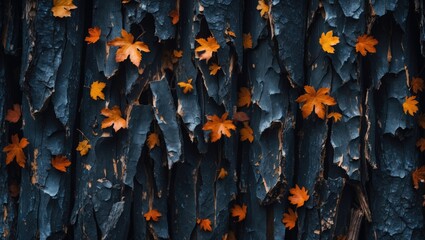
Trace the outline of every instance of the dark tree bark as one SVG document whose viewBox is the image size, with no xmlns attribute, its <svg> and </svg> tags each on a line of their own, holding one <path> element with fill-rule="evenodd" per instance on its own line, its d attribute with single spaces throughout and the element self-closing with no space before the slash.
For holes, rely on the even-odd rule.
<svg viewBox="0 0 425 240">
<path fill-rule="evenodd" d="M 422 205 L 425 188 L 413 189 L 411 172 L 424 164 L 423 155 L 415 145 L 424 132 L 417 124 L 418 115 L 425 110 L 423 93 L 416 94 L 420 110 L 413 116 L 404 113 L 402 105 L 406 96 L 411 96 L 410 78 L 425 76 L 425 2 L 421 0 L 324 0 L 300 1 L 284 0 L 264 1 L 271 7 L 263 18 L 257 9 L 258 1 L 168 0 L 132 0 L 125 4 L 118 0 L 73 0 L 76 7 L 68 18 L 55 18 L 52 14 L 53 0 L 2 0 L 0 4 L 0 29 L 2 33 L 0 55 L 0 148 L 7 146 L 15 133 L 31 142 L 25 149 L 26 163 L 23 169 L 13 162 L 6 166 L 6 152 L 0 154 L 1 236 L 5 239 L 308 239 L 425 239 L 424 209 Z M 240 140 L 239 131 L 210 144 L 208 132 L 202 130 L 207 115 L 228 113 L 231 120 L 236 110 L 248 113 L 254 137 L 253 143 Z M 327 109 L 343 114 L 341 121 L 322 120 L 313 114 L 304 120 L 296 100 L 305 85 L 330 89 L 338 104 Z M 120 35 L 122 28 L 149 46 L 150 52 L 144 54 L 139 69 L 128 60 L 117 64 L 115 57 L 118 48 L 106 44 Z M 296 184 L 307 188 L 310 197 L 303 207 L 297 208 L 298 220 L 294 230 L 284 229 L 282 214 L 295 207 L 288 202 L 289 190 Z M 126 130 L 101 129 L 101 109 L 118 106 L 127 122 Z M 209 62 L 197 58 L 194 49 L 199 45 L 194 39 L 214 36 L 220 47 Z M 357 36 L 370 34 L 379 41 L 375 52 L 364 57 L 355 51 Z M 321 34 L 330 30 L 341 39 L 333 54 L 326 54 L 319 43 Z M 106 82 L 105 100 L 92 100 L 89 87 L 95 81 Z M 73 162 L 65 173 L 52 168 L 51 158 L 62 154 Z M 248 87 L 252 94 L 252 105 L 237 109 L 239 87 Z M 22 118 L 16 123 L 5 121 L 7 111 L 16 103 L 22 105 Z M 247 204 L 247 218 L 238 223 L 229 212 L 235 204 Z M 99 41 L 93 44 L 83 42 L 88 29 L 95 26 L 102 30 Z M 149 149 L 146 143 L 149 134 L 154 132 L 160 135 L 160 147 Z M 82 156 L 75 149 L 81 140 L 88 140 L 91 146 L 87 155 Z M 162 215 L 157 222 L 145 220 L 144 213 L 156 208 Z M 176 84 L 192 79 L 193 91 L 186 95 Z M 212 232 L 200 230 L 197 219 L 211 219 Z M 252 49 L 244 49 L 242 36 L 248 32 L 252 37 Z M 170 15 L 171 10 L 179 10 L 179 22 L 173 26 Z M 222 67 L 216 75 L 211 75 L 209 67 L 213 61 Z M 175 61 L 172 50 L 182 50 L 182 57 Z M 218 174 L 223 167 L 229 174 L 220 180 Z"/>
</svg>

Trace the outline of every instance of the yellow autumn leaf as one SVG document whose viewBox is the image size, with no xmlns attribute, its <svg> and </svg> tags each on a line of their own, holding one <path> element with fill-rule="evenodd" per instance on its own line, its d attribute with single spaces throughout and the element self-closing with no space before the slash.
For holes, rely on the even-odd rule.
<svg viewBox="0 0 425 240">
<path fill-rule="evenodd" d="M 322 33 L 321 38 L 320 36 L 319 42 L 322 47 L 323 51 L 328 52 L 326 53 L 331 53 L 333 54 L 335 50 L 332 46 L 333 46 L 337 45 L 340 41 L 339 42 L 339 37 L 333 36 L 333 31 L 331 30 L 326 33 Z"/>
<path fill-rule="evenodd" d="M 80 142 L 79 143 L 76 149 L 76 150 L 80 152 L 80 155 L 83 156 L 87 154 L 89 150 L 90 148 L 91 150 L 91 145 L 90 145 L 88 140 L 84 140 Z"/>
<path fill-rule="evenodd" d="M 265 1 L 263 0 L 259 0 L 258 3 L 257 7 L 256 8 L 256 9 L 261 11 L 260 12 L 261 17 L 264 17 L 265 14 L 268 13 L 269 9 L 269 7 Z"/>
<path fill-rule="evenodd" d="M 71 10 L 75 9 L 78 7 L 74 5 L 72 0 L 53 0 L 53 6 L 51 9 L 52 12 L 54 17 L 58 17 L 60 18 L 67 17 L 71 17 Z"/>
<path fill-rule="evenodd" d="M 214 63 L 213 64 L 209 66 L 210 74 L 211 75 L 216 75 L 217 73 L 221 68 L 221 66 L 217 65 L 219 64 Z"/>
<path fill-rule="evenodd" d="M 207 39 L 201 38 L 195 39 L 195 41 L 201 46 L 198 46 L 195 50 L 195 52 L 199 54 L 199 60 L 204 60 L 204 59 L 208 62 L 211 57 L 213 52 L 217 52 L 217 51 L 220 47 L 220 45 L 219 45 L 214 37 L 208 37 Z M 204 52 L 200 54 L 199 53 L 199 52 Z"/>
<path fill-rule="evenodd" d="M 410 114 L 408 115 L 414 116 L 414 115 L 418 110 L 418 106 L 417 108 L 418 101 L 416 100 L 416 96 L 412 96 L 410 97 L 406 97 L 405 101 L 402 105 L 403 109 L 405 114 Z"/>
<path fill-rule="evenodd" d="M 105 100 L 105 96 L 103 92 L 102 92 L 106 85 L 107 84 L 102 82 L 96 81 L 92 83 L 90 89 L 90 95 L 93 100 L 97 100 L 99 98 L 103 100 Z"/>
<path fill-rule="evenodd" d="M 189 79 L 186 84 L 186 82 L 181 82 L 177 83 L 179 87 L 181 87 L 183 89 L 183 93 L 186 94 L 189 92 L 191 92 L 193 89 L 193 87 L 191 83 L 192 83 L 192 79 Z"/>
</svg>

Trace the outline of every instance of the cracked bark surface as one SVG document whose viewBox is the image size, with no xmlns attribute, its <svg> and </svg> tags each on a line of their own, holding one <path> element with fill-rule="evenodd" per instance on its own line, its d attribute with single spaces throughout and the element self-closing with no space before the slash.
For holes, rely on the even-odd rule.
<svg viewBox="0 0 425 240">
<path fill-rule="evenodd" d="M 0 63 L 0 148 L 7 146 L 13 133 L 26 137 L 30 143 L 24 150 L 27 159 L 24 169 L 13 163 L 6 165 L 6 153 L 0 152 L 1 235 L 3 239 L 227 239 L 304 239 L 336 239 L 344 235 L 348 239 L 406 239 L 421 240 L 425 234 L 425 214 L 422 204 L 425 187 L 413 189 L 411 172 L 424 164 L 423 155 L 414 144 L 425 132 L 418 127 L 416 118 L 405 114 L 402 107 L 405 97 L 411 95 L 408 78 L 425 76 L 425 2 L 420 0 L 325 0 L 299 1 L 281 0 L 267 1 L 271 10 L 262 18 L 257 8 L 258 1 L 221 0 L 129 1 L 73 0 L 77 7 L 68 18 L 54 18 L 51 12 L 52 0 L 2 0 L 0 4 L 0 28 L 1 32 Z M 248 114 L 254 137 L 253 143 L 240 140 L 239 130 L 213 144 L 208 141 L 208 133 L 202 130 L 207 115 L 229 113 L 230 120 L 237 110 Z M 312 115 L 304 120 L 295 99 L 302 94 L 304 85 L 329 88 L 338 105 L 328 108 L 343 115 L 341 121 L 322 120 Z M 121 35 L 122 28 L 149 46 L 150 52 L 144 53 L 139 69 L 128 60 L 121 63 L 115 61 L 116 47 L 107 46 L 107 42 Z M 290 190 L 296 184 L 306 187 L 311 198 L 298 211 L 298 222 L 293 230 L 286 229 L 281 221 L 283 213 L 291 206 L 287 199 Z M 101 129 L 101 109 L 119 106 L 128 127 L 115 132 L 112 128 Z M 196 58 L 194 49 L 198 46 L 194 39 L 214 36 L 221 47 L 208 62 Z M 375 53 L 363 57 L 354 51 L 357 37 L 366 33 L 379 40 Z M 324 53 L 319 43 L 320 34 L 330 30 L 341 39 L 333 54 Z M 55 170 L 49 161 L 55 155 L 65 155 L 73 163 L 66 173 Z M 248 205 L 247 218 L 240 223 L 231 217 L 229 209 L 236 203 Z M 239 87 L 250 88 L 253 102 L 249 107 L 237 108 Z M 96 81 L 105 82 L 105 101 L 90 98 L 90 85 Z M 7 112 L 16 102 L 22 106 L 22 119 L 13 124 L 5 120 Z M 87 28 L 99 26 L 102 31 L 99 41 L 88 45 L 84 42 Z M 161 145 L 150 150 L 146 143 L 149 133 L 159 133 Z M 162 215 L 158 222 L 146 221 L 143 214 L 156 208 Z M 92 147 L 83 157 L 75 149 L 81 140 L 88 140 Z M 206 218 L 212 221 L 212 232 L 201 231 L 196 220 Z M 185 95 L 177 83 L 192 79 L 193 91 Z M 248 33 L 252 35 L 252 49 L 244 49 L 242 36 Z M 171 10 L 179 10 L 179 22 L 173 26 L 170 15 Z M 210 63 L 217 63 L 222 67 L 216 75 L 210 75 Z M 418 95 L 420 113 L 424 111 L 424 94 Z M 182 58 L 173 59 L 173 50 L 182 50 Z M 229 174 L 220 180 L 218 174 L 223 167 Z"/>
</svg>

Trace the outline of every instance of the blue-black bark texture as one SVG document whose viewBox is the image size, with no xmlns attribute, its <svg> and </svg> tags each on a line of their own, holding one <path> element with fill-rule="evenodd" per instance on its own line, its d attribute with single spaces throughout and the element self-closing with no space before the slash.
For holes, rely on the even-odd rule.
<svg viewBox="0 0 425 240">
<path fill-rule="evenodd" d="M 424 163 L 423 155 L 415 145 L 425 132 L 417 124 L 418 116 L 425 110 L 423 93 L 412 94 L 410 82 L 413 77 L 425 78 L 425 0 L 156 0 L 73 0 L 78 9 L 72 9 L 70 17 L 56 18 L 51 11 L 55 0 L 2 0 L 0 4 L 0 148 L 7 146 L 14 134 L 27 138 L 30 144 L 24 149 L 26 163 L 22 169 L 14 162 L 6 165 L 6 152 L 0 152 L 0 235 L 2 239 L 284 239 L 374 239 L 425 240 L 424 185 L 414 190 L 411 173 Z M 342 120 L 321 119 L 313 114 L 304 119 L 296 99 L 304 93 L 304 85 L 328 89 L 338 104 L 326 110 L 342 113 Z M 209 132 L 201 129 L 210 115 L 222 116 L 227 111 L 231 120 L 237 111 L 247 113 L 254 138 L 252 142 L 240 140 L 243 123 L 234 121 L 237 130 L 213 143 L 209 142 Z M 149 46 L 150 52 L 144 52 L 139 68 L 127 60 L 118 64 L 115 58 L 118 48 L 106 43 L 121 36 L 122 28 Z M 296 208 L 288 202 L 289 189 L 297 185 L 308 189 L 309 200 L 297 210 L 298 218 L 295 228 L 289 231 L 281 222 L 284 213 Z M 101 109 L 119 107 L 127 125 L 123 129 L 103 128 Z M 211 37 L 216 39 L 220 47 L 209 61 L 199 59 L 196 39 Z M 356 39 L 365 33 L 379 40 L 375 52 L 363 56 L 355 50 Z M 318 41 L 321 35 L 331 30 L 340 40 L 333 54 L 325 53 Z M 402 111 L 405 97 L 417 95 L 419 110 L 413 117 Z M 59 154 L 72 161 L 66 172 L 60 172 L 51 166 L 51 159 Z M 96 81 L 105 83 L 105 99 L 93 100 L 89 88 Z M 253 96 L 250 106 L 237 107 L 240 87 L 247 87 Z M 241 223 L 229 213 L 234 204 L 247 205 L 247 217 Z M 84 42 L 88 27 L 101 28 L 101 39 L 91 45 Z M 22 116 L 17 123 L 6 121 L 6 115 L 15 103 L 21 106 Z M 146 221 L 144 214 L 154 208 L 162 214 L 158 221 Z M 92 146 L 83 157 L 75 148 L 84 139 Z M 149 147 L 147 143 L 152 132 L 159 135 L 159 146 Z M 203 231 L 199 225 L 200 219 L 210 219 L 212 231 Z M 193 90 L 185 94 L 177 83 L 192 82 Z M 262 17 L 257 6 L 262 1 L 270 7 Z M 243 35 L 252 37 L 252 48 L 244 47 Z M 212 63 L 221 67 L 214 76 L 210 72 Z M 179 21 L 173 25 L 171 12 L 178 12 Z M 218 178 L 225 170 L 228 176 Z"/>
</svg>

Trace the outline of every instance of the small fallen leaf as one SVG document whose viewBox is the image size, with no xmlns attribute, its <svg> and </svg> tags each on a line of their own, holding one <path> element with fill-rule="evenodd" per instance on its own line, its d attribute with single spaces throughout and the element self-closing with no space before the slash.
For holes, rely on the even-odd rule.
<svg viewBox="0 0 425 240">
<path fill-rule="evenodd" d="M 67 17 L 71 17 L 71 11 L 69 11 L 75 9 L 78 7 L 73 4 L 72 0 L 53 0 L 53 6 L 51 9 L 52 12 L 54 17 L 58 17 L 60 18 Z"/>
<path fill-rule="evenodd" d="M 268 13 L 269 9 L 269 7 L 265 2 L 264 0 L 259 0 L 258 3 L 257 7 L 256 8 L 256 9 L 261 11 L 260 12 L 261 17 L 264 17 L 265 14 Z"/>
<path fill-rule="evenodd" d="M 76 149 L 76 150 L 80 152 L 80 155 L 83 156 L 87 154 L 89 150 L 90 148 L 91 150 L 91 145 L 90 145 L 88 140 L 84 140 L 80 142 L 79 143 Z"/>
<path fill-rule="evenodd" d="M 288 211 L 288 213 L 284 213 L 283 215 L 282 222 L 285 226 L 285 228 L 288 228 L 290 230 L 294 228 L 296 224 L 298 216 L 297 213 L 292 210 L 292 208 L 289 208 Z"/>
<path fill-rule="evenodd" d="M 192 79 L 188 79 L 187 83 L 185 82 L 181 82 L 177 83 L 179 87 L 181 87 L 183 89 L 183 93 L 186 94 L 189 92 L 191 92 L 193 89 L 193 87 L 191 83 L 192 83 Z"/>
<path fill-rule="evenodd" d="M 231 37 L 236 38 L 236 34 L 228 28 L 225 30 L 225 34 Z"/>
<path fill-rule="evenodd" d="M 137 41 L 133 43 L 134 39 L 134 36 L 130 33 L 129 33 L 125 30 L 123 28 L 121 32 L 122 38 L 118 37 L 109 42 L 108 43 L 109 46 L 118 46 L 119 48 L 116 53 L 116 57 L 115 58 L 116 62 L 122 62 L 128 58 L 129 56 L 131 61 L 135 66 L 139 67 L 140 63 L 142 59 L 142 55 L 141 52 L 150 52 L 150 50 L 148 46 L 143 42 L 139 41 Z"/>
<path fill-rule="evenodd" d="M 243 34 L 243 48 L 246 49 L 251 49 L 252 47 L 253 46 L 251 33 L 247 33 L 249 34 Z"/>
<path fill-rule="evenodd" d="M 407 97 L 405 98 L 405 102 L 402 104 L 403 108 L 405 114 L 410 114 L 408 115 L 414 116 L 414 115 L 418 110 L 418 106 L 417 108 L 418 101 L 416 100 L 416 96 L 410 96 L 412 97 Z"/>
<path fill-rule="evenodd" d="M 13 123 L 17 123 L 21 117 L 21 106 L 18 104 L 13 104 L 13 109 L 8 109 L 7 112 L 5 119 L 6 120 L 9 122 Z"/>
<path fill-rule="evenodd" d="M 144 215 L 145 220 L 147 221 L 151 221 L 151 220 L 156 222 L 159 221 L 159 217 L 163 216 L 162 215 L 159 211 L 155 209 L 152 209 L 150 210 L 146 213 Z"/>
<path fill-rule="evenodd" d="M 418 77 L 413 77 L 411 81 L 411 88 L 414 94 L 416 94 L 423 91 L 424 87 L 424 80 L 422 78 Z"/>
<path fill-rule="evenodd" d="M 195 39 L 198 44 L 201 44 L 195 50 L 196 54 L 197 53 L 204 51 L 205 52 L 199 55 L 199 60 L 204 60 L 204 59 L 208 62 L 211 57 L 212 57 L 212 53 L 217 51 L 220 47 L 214 37 L 208 37 L 207 39 L 201 38 Z"/>
<path fill-rule="evenodd" d="M 327 117 L 328 119 L 333 118 L 334 122 L 337 122 L 341 120 L 342 116 L 342 114 L 337 112 L 332 112 L 328 114 Z"/>
<path fill-rule="evenodd" d="M 150 150 L 154 148 L 156 146 L 158 146 L 159 148 L 160 144 L 159 135 L 156 133 L 150 133 L 147 139 L 147 143 L 148 147 Z"/>
<path fill-rule="evenodd" d="M 243 204 L 242 205 L 236 204 L 233 206 L 234 207 L 230 209 L 232 217 L 236 217 L 238 218 L 237 222 L 240 222 L 246 218 L 247 209 L 247 205 Z"/>
<path fill-rule="evenodd" d="M 27 139 L 23 137 L 23 138 L 19 140 L 18 134 L 15 134 L 11 136 L 11 143 L 3 148 L 3 152 L 7 153 L 6 154 L 6 165 L 9 165 L 15 158 L 18 165 L 23 168 L 25 167 L 26 159 L 26 157 L 23 151 L 24 147 L 25 149 L 29 143 Z"/>
<path fill-rule="evenodd" d="M 215 63 L 213 63 L 213 64 L 209 66 L 210 74 L 211 75 L 216 75 L 219 69 L 220 71 L 221 67 L 222 66 L 220 66 Z"/>
<path fill-rule="evenodd" d="M 302 187 L 301 190 L 297 184 L 296 184 L 295 188 L 291 188 L 290 190 L 291 196 L 287 197 L 291 204 L 296 205 L 297 205 L 297 208 L 303 206 L 305 201 L 308 201 L 309 197 L 308 192 L 309 191 L 304 188 L 306 187 Z"/>
<path fill-rule="evenodd" d="M 331 30 L 326 33 L 322 33 L 321 38 L 320 36 L 319 42 L 322 47 L 323 51 L 328 52 L 326 53 L 331 53 L 333 54 L 335 49 L 331 46 L 333 46 L 337 45 L 340 41 L 339 42 L 339 37 L 333 36 L 333 31 Z"/>
<path fill-rule="evenodd" d="M 247 140 L 251 143 L 253 142 L 254 138 L 253 131 L 251 127 L 249 126 L 247 122 L 244 122 L 244 126 L 241 130 L 240 128 L 240 139 L 241 141 L 245 141 Z"/>
<path fill-rule="evenodd" d="M 366 34 L 365 34 L 363 35 L 362 35 L 357 38 L 357 42 L 355 46 L 356 52 L 360 52 L 362 56 L 366 56 L 367 52 L 372 53 L 376 53 L 376 50 L 375 45 L 378 44 L 378 41 L 374 38 L 373 37 Z"/>
<path fill-rule="evenodd" d="M 414 188 L 417 189 L 419 188 L 419 182 L 424 182 L 425 180 L 425 166 L 423 166 L 419 168 L 412 172 L 412 177 Z"/>
<path fill-rule="evenodd" d="M 212 231 L 211 222 L 209 219 L 199 219 L 198 217 L 197 222 L 197 224 L 200 225 L 201 230 L 210 232 Z"/>
<path fill-rule="evenodd" d="M 169 14 L 169 17 L 171 17 L 171 21 L 173 25 L 176 25 L 179 21 L 179 13 L 177 9 L 172 10 Z"/>
<path fill-rule="evenodd" d="M 220 179 L 224 179 L 228 174 L 228 172 L 223 168 L 220 169 L 220 170 L 217 178 Z"/>
<path fill-rule="evenodd" d="M 85 37 L 85 41 L 89 44 L 96 43 L 100 38 L 101 33 L 101 29 L 99 27 L 95 27 L 93 28 L 89 28 L 88 30 L 89 36 Z"/>
<path fill-rule="evenodd" d="M 66 168 L 70 166 L 71 164 L 71 163 L 66 157 L 66 156 L 61 155 L 57 155 L 52 158 L 51 163 L 54 168 L 62 172 L 66 172 L 67 170 Z"/>
<path fill-rule="evenodd" d="M 249 89 L 245 87 L 241 87 L 239 90 L 238 96 L 238 100 L 237 105 L 239 107 L 245 107 L 243 106 L 249 107 L 251 103 L 251 93 Z"/>
<path fill-rule="evenodd" d="M 122 128 L 127 128 L 126 124 L 126 120 L 121 116 L 121 111 L 119 107 L 115 106 L 111 109 L 105 108 L 101 110 L 101 114 L 106 117 L 102 122 L 101 125 L 101 129 L 104 129 L 109 127 L 113 125 L 113 128 L 115 132 L 116 132 Z"/>
<path fill-rule="evenodd" d="M 233 120 L 235 121 L 242 122 L 249 121 L 250 119 L 248 115 L 244 112 L 235 112 L 233 115 Z"/>
<path fill-rule="evenodd" d="M 90 89 L 90 95 L 93 100 L 97 100 L 99 98 L 103 100 L 105 100 L 105 96 L 103 92 L 102 92 L 105 87 L 106 87 L 106 83 L 97 81 L 96 81 L 92 83 Z"/>
<path fill-rule="evenodd" d="M 205 130 L 209 130 L 211 131 L 210 136 L 210 140 L 211 142 L 215 142 L 222 138 L 222 134 L 223 134 L 228 137 L 232 136 L 230 130 L 235 130 L 236 126 L 233 124 L 232 120 L 227 120 L 228 113 L 227 112 L 223 114 L 221 118 L 220 119 L 217 115 L 207 116 L 206 117 L 208 121 L 209 122 L 205 123 L 202 129 Z"/>
<path fill-rule="evenodd" d="M 176 58 L 181 58 L 183 55 L 183 51 L 181 50 L 173 50 L 173 56 Z"/>
<path fill-rule="evenodd" d="M 301 106 L 302 115 L 304 119 L 308 117 L 312 112 L 314 108 L 316 114 L 319 118 L 324 119 L 326 110 L 324 106 L 331 106 L 336 105 L 336 101 L 333 97 L 329 96 L 330 88 L 320 88 L 316 91 L 314 87 L 306 85 L 304 88 L 306 93 L 297 98 L 295 102 L 303 103 L 302 108 Z"/>
<path fill-rule="evenodd" d="M 425 138 L 420 138 L 416 143 L 416 145 L 419 149 L 421 152 L 425 151 Z"/>
</svg>

